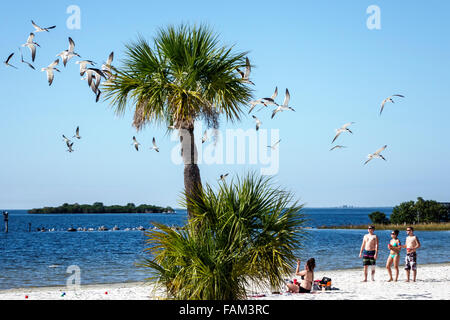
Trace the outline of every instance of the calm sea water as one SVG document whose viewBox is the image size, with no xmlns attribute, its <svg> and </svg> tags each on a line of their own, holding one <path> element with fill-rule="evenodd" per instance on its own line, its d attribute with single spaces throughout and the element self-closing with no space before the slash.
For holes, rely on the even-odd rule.
<svg viewBox="0 0 450 320">
<path fill-rule="evenodd" d="M 181 210 L 174 214 L 133 214 L 73 215 L 30 215 L 23 211 L 10 211 L 9 234 L 3 233 L 3 222 L 0 226 L 0 290 L 20 287 L 65 285 L 68 277 L 67 268 L 74 264 L 81 268 L 81 284 L 110 283 L 141 281 L 148 277 L 146 271 L 135 266 L 144 259 L 145 237 L 142 231 L 123 231 L 127 228 L 132 229 L 141 226 L 148 228 L 152 226 L 151 221 L 169 225 L 182 226 L 186 221 L 186 211 Z M 344 225 L 352 224 L 356 225 L 369 223 L 368 214 L 376 210 L 391 214 L 392 208 L 360 208 L 356 209 L 304 209 L 309 220 L 308 225 L 314 229 L 308 231 L 309 237 L 305 244 L 305 248 L 297 254 L 303 261 L 314 256 L 317 262 L 317 270 L 327 270 L 360 267 L 361 262 L 358 256 L 362 238 L 366 231 L 362 230 L 319 230 L 314 228 L 319 226 Z M 449 262 L 449 250 L 450 232 L 416 232 L 422 243 L 418 264 Z M 387 244 L 390 238 L 390 231 L 377 231 L 382 249 L 378 263 L 383 266 L 388 256 Z M 64 231 L 71 227 L 94 228 L 105 226 L 111 229 L 117 225 L 122 231 L 92 232 L 77 232 L 71 233 Z M 56 229 L 56 232 L 35 232 L 36 228 Z M 403 242 L 407 235 L 402 229 L 400 238 Z M 28 223 L 32 225 L 32 232 L 28 232 Z"/>
</svg>

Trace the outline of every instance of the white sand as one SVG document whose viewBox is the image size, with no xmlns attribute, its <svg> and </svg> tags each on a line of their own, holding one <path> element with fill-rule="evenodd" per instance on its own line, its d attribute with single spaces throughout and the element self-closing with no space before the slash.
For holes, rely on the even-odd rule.
<svg viewBox="0 0 450 320">
<path fill-rule="evenodd" d="M 444 300 L 450 299 L 450 263 L 446 264 L 419 266 L 417 283 L 405 283 L 405 272 L 401 267 L 399 283 L 388 283 L 387 271 L 383 268 L 376 268 L 376 282 L 370 281 L 366 283 L 360 282 L 363 278 L 362 268 L 357 270 L 316 271 L 315 278 L 320 279 L 325 276 L 332 278 L 334 288 L 339 289 L 323 293 L 319 292 L 314 294 L 287 294 L 275 295 L 263 292 L 267 296 L 259 298 L 251 298 L 257 300 L 381 300 L 409 300 L 413 299 Z M 21 289 L 16 289 L 0 291 L 0 300 L 131 300 L 165 299 L 163 291 L 156 291 L 152 284 L 136 283 L 123 283 L 121 284 L 85 285 L 76 290 L 59 287 L 52 287 Z M 63 292 L 67 295 L 62 296 Z"/>
</svg>

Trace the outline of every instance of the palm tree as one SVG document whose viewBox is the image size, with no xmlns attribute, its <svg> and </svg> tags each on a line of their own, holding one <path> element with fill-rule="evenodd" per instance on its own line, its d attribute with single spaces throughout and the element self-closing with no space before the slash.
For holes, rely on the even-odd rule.
<svg viewBox="0 0 450 320">
<path fill-rule="evenodd" d="M 243 113 L 242 106 L 252 98 L 252 91 L 235 69 L 245 67 L 246 52 L 233 53 L 233 47 L 220 46 L 217 34 L 206 26 L 194 27 L 182 25 L 178 27 L 171 26 L 159 30 L 152 46 L 140 36 L 137 41 L 126 46 L 126 56 L 123 67 L 117 70 L 117 75 L 105 85 L 106 99 L 110 101 L 117 114 L 123 114 L 130 103 L 134 110 L 134 126 L 139 132 L 146 124 L 153 123 L 175 128 L 179 131 L 185 169 L 184 173 L 185 191 L 188 197 L 192 198 L 201 187 L 201 179 L 197 161 L 197 151 L 194 138 L 194 126 L 196 121 L 204 121 L 209 128 L 217 129 L 219 125 L 219 117 L 223 115 L 232 122 L 239 120 Z M 188 204 L 188 212 L 190 212 L 190 204 Z"/>
<path fill-rule="evenodd" d="M 301 211 L 302 207 L 293 198 L 292 194 L 271 184 L 270 179 L 257 177 L 250 174 L 243 179 L 221 184 L 216 192 L 209 184 L 191 201 L 193 217 L 183 230 L 177 231 L 163 225 L 157 224 L 159 230 L 152 230 L 146 233 L 150 257 L 142 264 L 152 272 L 151 280 L 167 289 L 169 298 L 185 300 L 229 300 L 244 299 L 248 296 L 246 289 L 252 284 L 259 288 L 278 288 L 284 284 L 283 278 L 291 271 L 291 264 L 306 235 L 301 227 L 306 221 Z"/>
</svg>

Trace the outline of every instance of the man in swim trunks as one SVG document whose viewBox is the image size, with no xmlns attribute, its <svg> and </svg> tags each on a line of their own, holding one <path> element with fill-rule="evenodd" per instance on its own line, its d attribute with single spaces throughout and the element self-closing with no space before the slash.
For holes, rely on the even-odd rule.
<svg viewBox="0 0 450 320">
<path fill-rule="evenodd" d="M 379 241 L 378 237 L 374 234 L 375 228 L 374 226 L 368 226 L 368 234 L 364 236 L 361 248 L 359 257 L 363 259 L 364 273 L 365 278 L 363 282 L 367 282 L 368 271 L 369 265 L 372 269 L 372 281 L 375 281 L 375 272 L 376 260 L 378 259 L 378 255 Z"/>
<path fill-rule="evenodd" d="M 406 240 L 406 245 L 401 247 L 407 249 L 407 254 L 405 260 L 405 268 L 407 277 L 406 282 L 410 282 L 410 271 L 413 270 L 413 282 L 416 282 L 417 270 L 417 251 L 421 246 L 420 242 L 417 236 L 414 235 L 414 231 L 413 227 L 408 227 L 406 231 L 407 231 L 408 236 Z"/>
</svg>

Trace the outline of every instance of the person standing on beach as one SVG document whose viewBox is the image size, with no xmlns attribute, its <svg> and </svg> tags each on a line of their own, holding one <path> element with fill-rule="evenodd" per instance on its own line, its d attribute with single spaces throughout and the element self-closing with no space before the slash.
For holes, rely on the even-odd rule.
<svg viewBox="0 0 450 320">
<path fill-rule="evenodd" d="M 364 236 L 361 248 L 359 257 L 363 259 L 364 273 L 365 278 L 363 282 L 367 282 L 368 273 L 369 265 L 372 269 L 372 281 L 375 281 L 375 271 L 376 261 L 378 257 L 379 240 L 376 234 L 374 234 L 375 228 L 374 226 L 368 226 L 368 234 Z"/>
<path fill-rule="evenodd" d="M 7 212 L 3 212 L 4 221 L 5 225 L 5 233 L 8 233 L 8 227 L 9 213 Z"/>
<path fill-rule="evenodd" d="M 388 245 L 389 251 L 390 249 L 390 254 L 389 254 L 386 266 L 390 279 L 388 282 L 390 282 L 394 281 L 391 268 L 392 264 L 394 264 L 394 268 L 396 272 L 395 282 L 399 281 L 398 280 L 399 274 L 399 265 L 400 259 L 401 243 L 399 239 L 398 240 L 399 230 L 394 230 L 391 234 L 392 239 Z"/>
<path fill-rule="evenodd" d="M 406 282 L 410 282 L 410 271 L 413 270 L 413 282 L 416 282 L 417 270 L 417 250 L 422 246 L 417 236 L 414 235 L 414 227 L 408 227 L 406 231 L 407 231 L 408 236 L 406 240 L 406 245 L 401 247 L 407 249 L 407 253 L 405 261 L 405 268 L 407 277 Z"/>
</svg>

